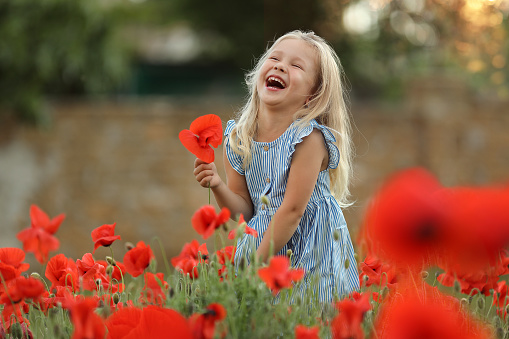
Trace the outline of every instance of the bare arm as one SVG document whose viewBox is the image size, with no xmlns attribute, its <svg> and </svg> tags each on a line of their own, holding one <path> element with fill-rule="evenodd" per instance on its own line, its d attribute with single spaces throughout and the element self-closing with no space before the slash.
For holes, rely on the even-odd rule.
<svg viewBox="0 0 509 339">
<path fill-rule="evenodd" d="M 266 231 L 261 243 L 257 250 L 258 255 L 262 261 L 266 261 L 270 254 L 270 241 L 273 240 L 273 249 L 272 254 L 277 254 L 290 239 L 296 230 L 314 189 L 320 170 L 327 167 L 328 155 L 321 132 L 314 130 L 310 135 L 303 139 L 301 143 L 297 145 L 292 160 L 285 195 L 282 204 L 274 215 L 270 224 Z"/>
<path fill-rule="evenodd" d="M 227 178 L 227 184 L 222 180 L 218 174 L 215 164 L 213 163 L 208 164 L 196 158 L 194 173 L 197 181 L 204 187 L 209 187 L 209 183 L 216 200 L 220 207 L 226 207 L 231 211 L 232 217 L 242 214 L 247 222 L 252 216 L 253 212 L 253 208 L 246 182 L 245 177 L 235 171 L 229 162 L 226 156 L 226 144 L 223 148 L 223 157 L 225 170 Z"/>
</svg>

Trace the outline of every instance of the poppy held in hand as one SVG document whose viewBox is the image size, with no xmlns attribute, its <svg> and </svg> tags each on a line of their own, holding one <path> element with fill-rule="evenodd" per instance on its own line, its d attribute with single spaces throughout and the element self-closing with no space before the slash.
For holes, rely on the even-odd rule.
<svg viewBox="0 0 509 339">
<path fill-rule="evenodd" d="M 53 235 L 58 229 L 65 217 L 65 215 L 61 214 L 52 219 L 36 205 L 32 205 L 30 209 L 31 227 L 20 231 L 17 235 L 18 240 L 23 241 L 23 247 L 25 251 L 34 253 L 37 260 L 41 264 L 47 262 L 49 252 L 57 250 L 59 246 L 59 240 L 55 237 Z"/>
<path fill-rule="evenodd" d="M 212 235 L 214 231 L 222 225 L 226 223 L 230 217 L 230 212 L 227 208 L 223 208 L 220 213 L 216 215 L 215 208 L 211 205 L 205 205 L 195 212 L 191 220 L 193 228 L 201 235 L 206 239 Z"/>
<path fill-rule="evenodd" d="M 293 282 L 296 282 L 302 279 L 304 275 L 304 269 L 290 269 L 290 263 L 289 259 L 285 256 L 275 256 L 270 260 L 269 267 L 259 269 L 258 274 L 260 277 L 267 285 L 272 291 L 275 296 L 282 288 L 286 288 L 291 287 Z"/>
<path fill-rule="evenodd" d="M 101 246 L 109 247 L 114 241 L 121 239 L 120 235 L 114 235 L 116 223 L 114 223 L 109 225 L 107 224 L 98 227 L 92 231 L 91 236 L 94 243 L 94 251 L 91 253 L 95 253 L 95 250 Z"/>
<path fill-rule="evenodd" d="M 211 147 L 217 148 L 220 144 L 222 140 L 222 125 L 220 117 L 214 114 L 210 114 L 199 117 L 191 123 L 190 130 L 182 130 L 179 134 L 179 138 L 182 144 L 192 153 L 205 162 L 210 163 L 214 161 L 214 151 Z"/>
<path fill-rule="evenodd" d="M 149 265 L 151 260 L 155 257 L 152 251 L 150 246 L 146 245 L 143 241 L 139 241 L 136 246 L 127 252 L 124 257 L 123 260 L 124 265 L 128 273 L 135 277 L 140 276 Z"/>
</svg>

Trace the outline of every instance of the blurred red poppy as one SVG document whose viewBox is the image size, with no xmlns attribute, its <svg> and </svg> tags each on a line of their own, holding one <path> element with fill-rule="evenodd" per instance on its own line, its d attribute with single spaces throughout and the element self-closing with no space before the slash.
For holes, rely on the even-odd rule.
<svg viewBox="0 0 509 339">
<path fill-rule="evenodd" d="M 171 261 L 172 265 L 177 269 L 183 271 L 183 274 L 190 274 L 190 277 L 194 279 L 198 277 L 198 271 L 197 267 L 199 263 L 203 262 L 207 262 L 208 256 L 208 251 L 205 243 L 200 246 L 197 240 L 194 240 L 190 243 L 186 243 L 183 248 L 181 252 L 178 256 L 172 258 Z"/>
<path fill-rule="evenodd" d="M 472 270 L 484 269 L 498 260 L 500 251 L 509 245 L 509 218 L 507 217 L 509 209 L 509 187 L 460 187 L 448 189 L 442 192 L 450 202 L 447 217 L 447 222 L 452 228 L 457 229 L 454 246 L 450 246 L 449 256 L 445 258 L 443 265 L 452 265 L 467 270 Z"/>
<path fill-rule="evenodd" d="M 218 263 L 221 265 L 225 265 L 228 260 L 232 263 L 235 255 L 236 250 L 236 246 L 227 246 L 222 249 L 215 252 L 218 259 Z"/>
<path fill-rule="evenodd" d="M 179 138 L 182 144 L 192 153 L 200 159 L 207 163 L 210 163 L 214 161 L 214 151 L 212 147 L 216 148 L 221 144 L 222 138 L 222 125 L 220 117 L 214 114 L 210 114 L 199 117 L 191 123 L 190 130 L 182 130 L 179 134 Z"/>
<path fill-rule="evenodd" d="M 106 328 L 103 320 L 95 311 L 98 304 L 98 299 L 93 297 L 90 297 L 76 300 L 69 299 L 67 306 L 69 308 L 71 320 L 73 324 L 74 328 L 72 339 L 104 338 L 106 333 Z"/>
<path fill-rule="evenodd" d="M 210 205 L 203 206 L 195 212 L 191 220 L 193 228 L 205 239 L 211 236 L 217 228 L 224 224 L 229 220 L 230 216 L 230 211 L 226 208 L 222 208 L 219 214 L 216 215 L 214 206 Z"/>
<path fill-rule="evenodd" d="M 293 282 L 296 282 L 302 279 L 304 275 L 304 269 L 291 269 L 289 259 L 285 256 L 276 256 L 271 258 L 270 262 L 268 267 L 258 269 L 258 274 L 260 277 L 267 285 L 272 291 L 275 296 L 281 289 L 291 287 Z"/>
<path fill-rule="evenodd" d="M 366 312 L 372 308 L 369 302 L 369 294 L 359 294 L 357 299 L 346 298 L 341 301 L 336 303 L 336 307 L 339 311 L 339 313 L 332 321 L 331 325 L 333 337 L 335 339 L 360 339 L 364 338 L 364 333 L 361 325 Z"/>
<path fill-rule="evenodd" d="M 22 272 L 26 271 L 29 267 L 29 263 L 22 263 L 25 258 L 25 254 L 22 249 L 16 248 L 0 248 L 0 273 L 4 281 L 8 281 L 17 277 L 21 275 Z"/>
<path fill-rule="evenodd" d="M 108 330 L 107 339 L 143 339 L 164 338 L 169 337 L 185 339 L 193 339 L 187 320 L 184 317 L 174 310 L 157 306 L 151 305 L 141 309 L 133 307 L 122 308 L 111 315 L 106 321 L 106 326 Z"/>
<path fill-rule="evenodd" d="M 140 276 L 149 265 L 151 260 L 155 257 L 149 245 L 145 245 L 144 241 L 139 241 L 136 246 L 130 250 L 124 255 L 123 262 L 128 273 L 135 277 Z"/>
<path fill-rule="evenodd" d="M 417 288 L 401 289 L 389 300 L 385 301 L 380 310 L 376 321 L 374 336 L 380 339 L 434 338 L 463 339 L 486 339 L 494 337 L 492 332 L 486 327 L 461 309 L 459 302 L 456 298 L 444 295 L 437 290 L 424 284 Z"/>
<path fill-rule="evenodd" d="M 121 239 L 120 235 L 114 235 L 116 223 L 111 224 L 105 224 L 93 230 L 91 233 L 92 240 L 94 241 L 94 249 L 92 253 L 95 253 L 95 250 L 101 246 L 107 247 L 111 245 L 115 241 Z"/>
<path fill-rule="evenodd" d="M 250 235 L 251 235 L 256 238 L 258 237 L 258 234 L 256 230 L 248 226 L 247 225 L 242 214 L 241 213 L 238 222 L 238 226 L 237 228 L 230 231 L 227 238 L 231 240 L 235 238 L 237 232 L 242 228 L 244 229 L 244 233 Z"/>
<path fill-rule="evenodd" d="M 141 301 L 144 303 L 149 303 L 158 305 L 162 307 L 166 299 L 166 292 L 169 288 L 169 284 L 164 280 L 164 274 L 160 273 L 154 274 L 150 272 L 146 272 L 144 275 L 145 280 L 145 284 L 141 293 L 142 294 Z"/>
<path fill-rule="evenodd" d="M 216 322 L 223 320 L 226 316 L 226 311 L 222 305 L 217 303 L 213 303 L 208 305 L 205 312 L 202 314 L 193 314 L 189 319 L 189 323 L 192 330 L 193 336 L 194 339 L 210 339 L 214 338 Z"/>
<path fill-rule="evenodd" d="M 387 263 L 383 263 L 379 258 L 372 254 L 368 254 L 363 262 L 359 263 L 359 268 L 361 272 L 359 276 L 361 285 L 368 287 L 372 285 L 377 285 L 381 287 L 387 286 L 389 288 L 393 288 L 397 282 L 397 277 L 396 268 Z"/>
<path fill-rule="evenodd" d="M 303 325 L 297 325 L 295 328 L 295 339 L 319 339 L 319 328 L 318 326 L 310 327 L 309 328 Z"/>
<path fill-rule="evenodd" d="M 14 282 L 17 292 L 22 299 L 31 299 L 36 303 L 46 290 L 43 282 L 38 279 L 31 277 L 26 278 L 26 277 L 21 276 L 16 278 Z"/>
<path fill-rule="evenodd" d="M 65 217 L 65 215 L 61 214 L 50 220 L 47 214 L 41 210 L 38 206 L 32 205 L 30 209 L 31 227 L 20 231 L 17 235 L 18 240 L 23 241 L 23 247 L 25 251 L 33 253 L 39 263 L 44 263 L 47 261 L 49 252 L 57 250 L 59 247 L 59 240 L 55 237 L 53 235 L 58 229 Z"/>
<path fill-rule="evenodd" d="M 366 214 L 363 234 L 364 240 L 369 247 L 369 251 L 384 259 L 405 267 L 411 266 L 417 270 L 422 269 L 424 265 L 436 263 L 441 253 L 454 239 L 455 233 L 445 223 L 445 219 L 448 209 L 446 202 L 439 192 L 443 189 L 436 179 L 426 170 L 419 168 L 413 168 L 397 173 L 388 180 L 377 194 L 368 209 Z"/>
<path fill-rule="evenodd" d="M 50 259 L 48 263 L 46 268 L 45 275 L 52 283 L 50 290 L 57 286 L 70 287 L 75 292 L 79 290 L 79 284 L 78 273 L 77 268 L 75 263 L 72 259 L 68 258 L 63 254 L 58 254 Z"/>
</svg>

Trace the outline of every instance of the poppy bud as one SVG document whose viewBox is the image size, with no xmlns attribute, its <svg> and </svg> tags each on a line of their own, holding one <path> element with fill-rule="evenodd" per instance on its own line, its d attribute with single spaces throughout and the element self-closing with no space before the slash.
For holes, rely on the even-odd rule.
<svg viewBox="0 0 509 339">
<path fill-rule="evenodd" d="M 426 279 L 429 275 L 430 274 L 426 271 L 422 271 L 421 273 L 421 277 L 424 279 Z"/>
<path fill-rule="evenodd" d="M 385 298 L 386 296 L 389 292 L 389 288 L 387 286 L 383 286 L 385 287 L 381 290 L 381 294 L 382 298 Z"/>
<path fill-rule="evenodd" d="M 118 293 L 114 293 L 112 297 L 114 303 L 117 304 L 120 302 L 121 297 L 119 293 L 117 292 Z"/>
<path fill-rule="evenodd" d="M 344 263 L 345 270 L 346 269 L 348 269 L 350 265 L 350 262 L 348 258 L 347 258 Z"/>
<path fill-rule="evenodd" d="M 340 236 L 339 230 L 335 229 L 337 230 L 334 230 L 333 235 L 334 240 L 337 241 L 339 240 Z"/>
<path fill-rule="evenodd" d="M 496 332 L 496 338 L 504 338 L 505 332 L 502 327 L 497 327 Z"/>
<path fill-rule="evenodd" d="M 106 268 L 106 270 L 105 270 L 107 275 L 111 275 L 113 273 L 114 269 L 114 267 L 110 265 L 109 264 Z"/>
<path fill-rule="evenodd" d="M 23 332 L 22 328 L 20 324 L 16 322 L 10 326 L 9 332 L 12 337 L 15 338 L 19 338 L 19 339 L 23 338 Z"/>
<path fill-rule="evenodd" d="M 111 257 L 110 256 L 106 256 L 106 259 L 107 263 L 113 266 L 117 265 L 116 264 L 115 260 Z"/>
<path fill-rule="evenodd" d="M 356 253 L 354 253 L 354 258 L 357 262 L 358 260 L 358 254 Z"/>
<path fill-rule="evenodd" d="M 363 282 L 366 283 L 369 279 L 370 278 L 366 275 L 364 275 L 363 278 Z"/>
<path fill-rule="evenodd" d="M 34 278 L 42 280 L 40 279 L 42 279 L 40 275 L 36 272 L 33 272 L 29 275 Z"/>
<path fill-rule="evenodd" d="M 288 249 L 286 254 L 288 258 L 292 258 L 291 257 L 293 253 L 291 249 Z"/>
<path fill-rule="evenodd" d="M 134 243 L 128 242 L 126 242 L 124 246 L 125 246 L 126 251 L 129 251 L 135 247 L 133 244 Z"/>
<path fill-rule="evenodd" d="M 266 195 L 262 195 L 260 198 L 261 203 L 264 205 L 268 206 L 270 204 L 270 200 L 269 199 Z"/>
<path fill-rule="evenodd" d="M 485 305 L 485 301 L 483 297 L 479 297 L 477 301 L 477 305 L 480 310 L 484 309 Z"/>
</svg>

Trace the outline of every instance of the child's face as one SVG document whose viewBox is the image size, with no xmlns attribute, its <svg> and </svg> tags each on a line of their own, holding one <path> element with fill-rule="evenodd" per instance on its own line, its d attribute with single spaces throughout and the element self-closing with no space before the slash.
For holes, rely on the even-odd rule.
<svg viewBox="0 0 509 339">
<path fill-rule="evenodd" d="M 272 51 L 268 56 L 267 60 L 263 63 L 257 85 L 257 90 L 260 98 L 261 106 L 265 105 L 269 107 L 281 109 L 292 112 L 292 114 L 306 104 L 306 102 L 314 93 L 318 72 L 318 58 L 317 53 L 313 47 L 308 43 L 300 39 L 287 38 L 275 45 Z"/>
</svg>

